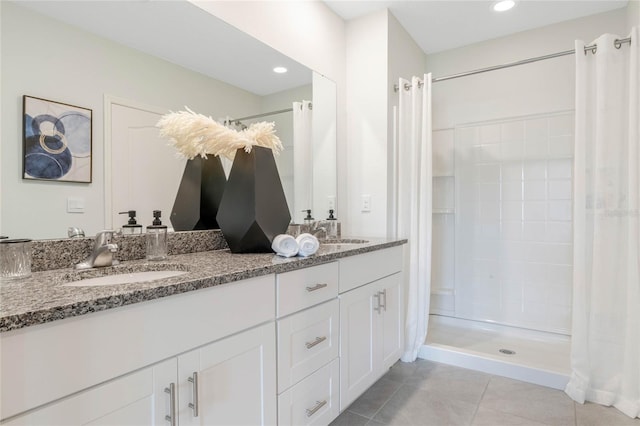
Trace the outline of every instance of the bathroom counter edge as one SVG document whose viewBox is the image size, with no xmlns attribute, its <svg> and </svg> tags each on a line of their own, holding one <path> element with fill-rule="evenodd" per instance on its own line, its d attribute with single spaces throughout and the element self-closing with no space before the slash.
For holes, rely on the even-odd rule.
<svg viewBox="0 0 640 426">
<path fill-rule="evenodd" d="M 33 273 L 31 277 L 15 281 L 1 282 L 0 287 L 0 333 L 49 322 L 137 303 L 270 274 L 287 272 L 333 261 L 338 259 L 406 244 L 406 239 L 367 238 L 368 244 L 322 246 L 315 255 L 307 257 L 282 258 L 272 253 L 233 254 L 228 250 L 218 250 L 170 256 L 164 262 L 151 262 L 143 260 L 136 260 L 125 263 L 135 268 L 142 265 L 173 264 L 185 266 L 189 272 L 180 276 L 154 281 L 96 287 L 64 287 L 65 277 L 74 271 L 68 268 Z"/>
</svg>

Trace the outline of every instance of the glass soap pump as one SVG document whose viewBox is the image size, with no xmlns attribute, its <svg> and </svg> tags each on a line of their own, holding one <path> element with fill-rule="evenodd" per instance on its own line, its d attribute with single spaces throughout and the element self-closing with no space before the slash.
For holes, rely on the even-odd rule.
<svg viewBox="0 0 640 426">
<path fill-rule="evenodd" d="M 151 226 L 147 226 L 146 243 L 146 247 L 147 259 L 152 261 L 163 260 L 167 258 L 167 226 L 163 225 L 160 219 L 161 217 L 161 210 L 154 210 L 153 213 L 154 219 Z"/>
<path fill-rule="evenodd" d="M 304 219 L 304 224 L 310 227 L 312 226 L 315 219 L 311 216 L 311 209 L 304 209 L 306 210 L 302 210 L 302 212 L 306 213 L 306 217 Z"/>
<path fill-rule="evenodd" d="M 128 214 L 129 218 L 127 224 L 122 226 L 122 231 L 123 235 L 138 235 L 142 234 L 142 225 L 137 224 L 136 217 L 136 210 L 130 210 L 123 212 L 119 212 L 119 214 Z"/>
<path fill-rule="evenodd" d="M 334 210 L 330 208 L 329 212 L 329 216 L 325 223 L 326 232 L 327 234 L 327 238 L 334 239 L 339 239 L 339 226 L 337 218 L 334 217 Z"/>
</svg>

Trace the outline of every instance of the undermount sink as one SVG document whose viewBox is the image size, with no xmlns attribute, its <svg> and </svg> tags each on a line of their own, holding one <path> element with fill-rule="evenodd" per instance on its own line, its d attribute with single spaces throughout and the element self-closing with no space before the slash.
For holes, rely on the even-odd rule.
<svg viewBox="0 0 640 426">
<path fill-rule="evenodd" d="M 360 239 L 351 239 L 345 238 L 343 239 L 330 239 L 322 240 L 320 241 L 321 245 L 355 245 L 364 244 L 369 242 L 368 240 Z"/>
<path fill-rule="evenodd" d="M 84 272 L 76 272 L 68 275 L 63 278 L 64 283 L 60 286 L 69 287 L 88 287 L 118 285 L 153 281 L 180 276 L 189 273 L 182 265 L 155 265 L 148 267 L 143 265 L 136 268 L 120 268 L 116 267 L 95 269 L 95 270 Z"/>
</svg>

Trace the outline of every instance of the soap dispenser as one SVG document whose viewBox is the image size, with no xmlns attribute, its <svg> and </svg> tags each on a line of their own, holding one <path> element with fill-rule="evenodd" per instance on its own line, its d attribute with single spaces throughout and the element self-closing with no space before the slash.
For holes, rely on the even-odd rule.
<svg viewBox="0 0 640 426">
<path fill-rule="evenodd" d="M 138 235 L 142 234 L 142 225 L 137 224 L 136 217 L 136 210 L 130 210 L 123 212 L 119 212 L 119 214 L 128 214 L 129 218 L 127 224 L 122 226 L 122 231 L 123 235 Z"/>
<path fill-rule="evenodd" d="M 311 209 L 305 209 L 307 210 L 302 210 L 302 212 L 306 212 L 307 215 L 306 216 L 304 219 L 304 224 L 310 227 L 311 226 L 312 226 L 315 219 L 311 216 Z"/>
<path fill-rule="evenodd" d="M 148 260 L 156 261 L 166 259 L 167 255 L 167 226 L 162 224 L 161 219 L 161 210 L 154 210 L 153 213 L 154 218 L 152 224 L 152 225 L 147 226 L 146 241 L 146 256 Z"/>
<path fill-rule="evenodd" d="M 339 238 L 339 224 L 338 220 L 334 216 L 334 210 L 330 208 L 329 212 L 329 216 L 326 220 L 325 226 L 327 235 L 327 238 L 331 239 L 335 239 Z"/>
</svg>

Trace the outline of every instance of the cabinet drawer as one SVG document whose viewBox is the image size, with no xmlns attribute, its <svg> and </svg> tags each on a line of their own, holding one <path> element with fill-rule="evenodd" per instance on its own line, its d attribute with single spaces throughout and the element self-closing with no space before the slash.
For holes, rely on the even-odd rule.
<svg viewBox="0 0 640 426">
<path fill-rule="evenodd" d="M 403 256 L 403 245 L 345 258 L 339 260 L 339 274 L 340 278 L 339 287 L 339 293 L 343 293 L 352 289 L 393 274 L 402 270 Z"/>
<path fill-rule="evenodd" d="M 334 359 L 331 363 L 323 367 L 278 397 L 278 424 L 282 426 L 287 425 L 327 425 L 339 415 L 338 397 L 339 387 L 339 359 Z"/>
<path fill-rule="evenodd" d="M 339 355 L 339 308 L 338 299 L 334 300 L 277 321 L 278 349 L 278 393 L 282 392 Z"/>
<path fill-rule="evenodd" d="M 282 317 L 314 305 L 330 299 L 336 297 L 338 293 L 338 263 L 335 262 L 284 273 L 277 275 L 277 316 Z"/>
</svg>

